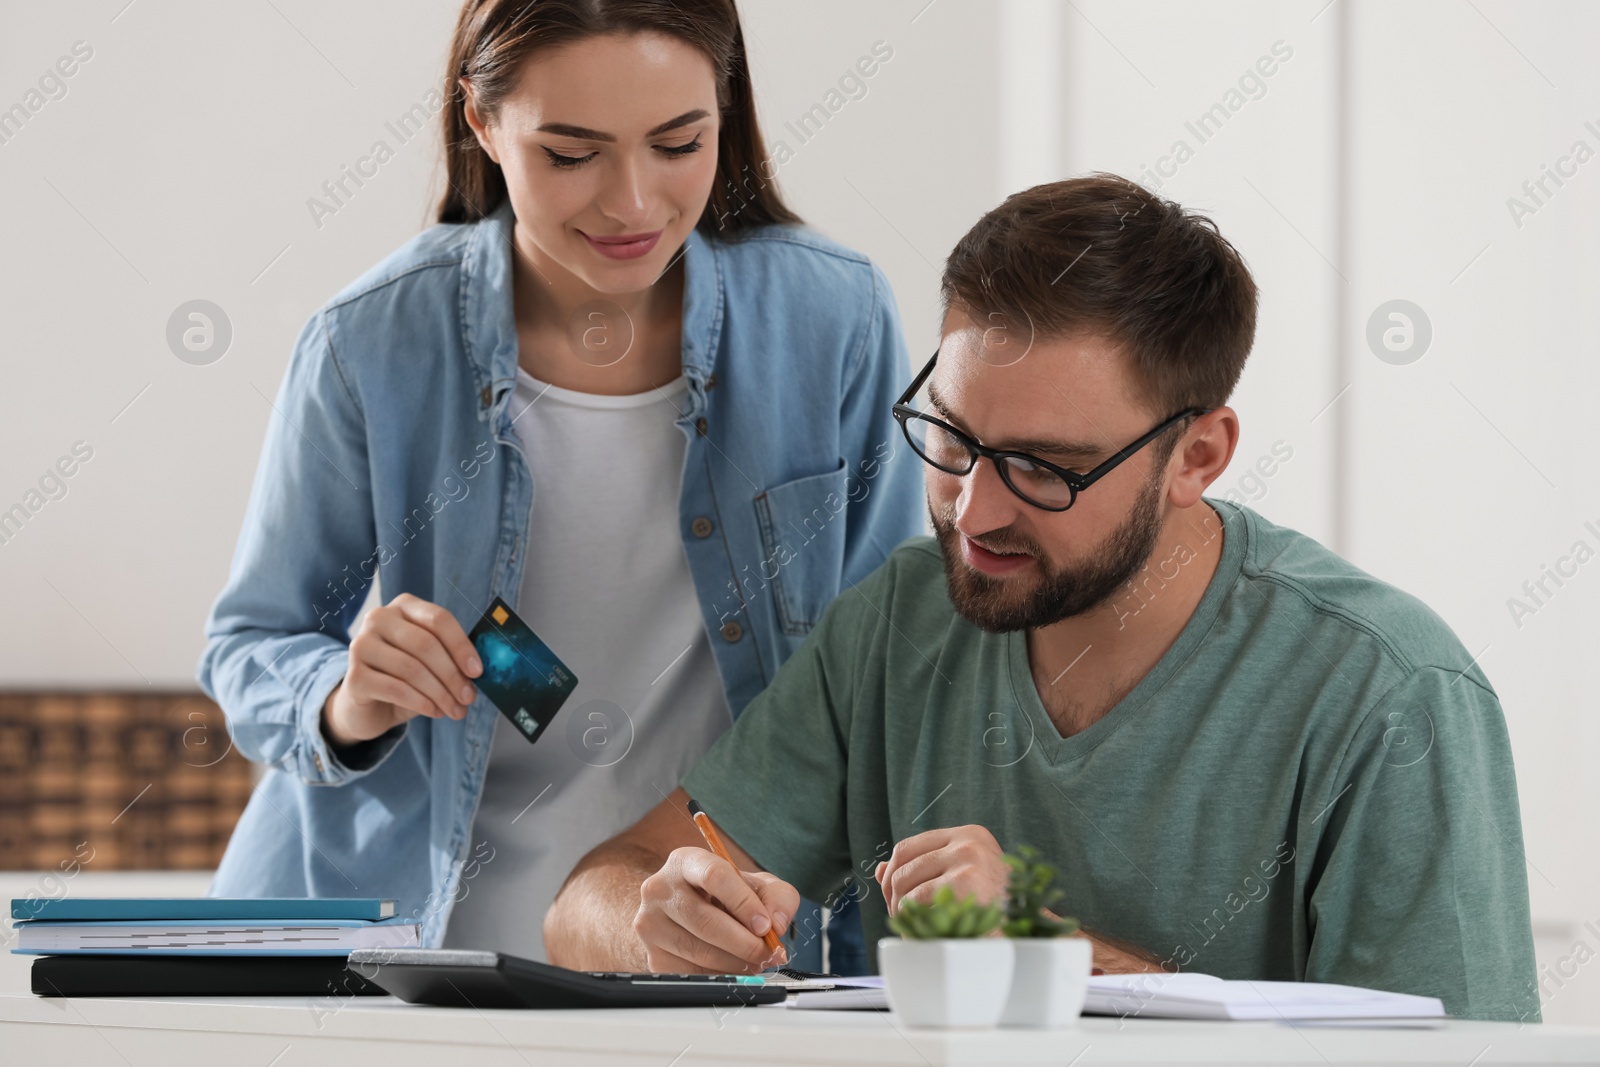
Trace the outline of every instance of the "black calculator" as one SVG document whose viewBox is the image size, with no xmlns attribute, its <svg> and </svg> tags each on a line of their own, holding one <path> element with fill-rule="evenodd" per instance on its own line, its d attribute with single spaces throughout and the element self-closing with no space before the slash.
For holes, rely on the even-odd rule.
<svg viewBox="0 0 1600 1067">
<path fill-rule="evenodd" d="M 788 994 L 784 986 L 754 975 L 669 974 L 577 971 L 501 953 L 450 949 L 366 949 L 351 951 L 348 969 L 408 1003 L 455 1007 L 545 1009 L 734 1006 L 782 1003 Z"/>
</svg>

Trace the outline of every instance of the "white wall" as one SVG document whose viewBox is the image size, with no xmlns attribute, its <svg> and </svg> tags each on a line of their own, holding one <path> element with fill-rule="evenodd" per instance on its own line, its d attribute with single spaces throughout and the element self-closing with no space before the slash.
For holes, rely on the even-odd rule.
<svg viewBox="0 0 1600 1067">
<path fill-rule="evenodd" d="M 1235 400 L 1244 424 L 1239 454 L 1223 485 L 1280 438 L 1296 450 L 1254 506 L 1275 520 L 1304 530 L 1434 606 L 1476 656 L 1502 697 L 1517 763 L 1546 1020 L 1600 1022 L 1600 966 L 1576 966 L 1574 942 L 1600 950 L 1600 882 L 1593 813 L 1600 809 L 1593 651 L 1599 638 L 1600 563 L 1583 567 L 1530 615 L 1514 618 L 1506 602 L 1581 539 L 1600 552 L 1600 488 L 1595 475 L 1591 407 L 1600 391 L 1595 293 L 1600 281 L 1600 159 L 1583 164 L 1532 213 L 1515 218 L 1505 202 L 1582 140 L 1600 154 L 1600 7 L 1579 4 L 1439 3 L 1076 3 L 1069 6 L 1059 63 L 1066 73 L 1066 172 L 1105 168 L 1135 176 L 1183 138 L 1194 151 L 1162 193 L 1212 214 L 1249 261 L 1263 292 L 1256 347 Z M 1433 341 L 1418 360 L 1398 365 L 1380 360 L 1366 342 L 1368 316 L 1393 298 L 1417 303 L 1432 323 Z M 1186 128 L 1278 40 L 1294 54 L 1203 144 Z"/>
<path fill-rule="evenodd" d="M 1546 1019 L 1600 1021 L 1600 966 L 1563 963 L 1578 939 L 1600 950 L 1585 921 L 1600 929 L 1600 869 L 1594 815 L 1600 808 L 1594 650 L 1600 638 L 1600 563 L 1584 567 L 1531 615 L 1514 616 L 1507 602 L 1580 540 L 1600 551 L 1600 495 L 1591 405 L 1600 394 L 1595 293 L 1600 286 L 1600 162 L 1592 159 L 1530 215 L 1514 219 L 1506 201 L 1581 140 L 1600 153 L 1600 7 L 1590 4 L 1475 3 L 1363 4 L 1353 22 L 1353 126 L 1350 338 L 1350 554 L 1358 563 L 1422 596 L 1450 622 L 1496 686 L 1505 708 L 1518 767 L 1530 885 L 1543 964 L 1548 966 Z M 1366 353 L 1361 337 L 1369 309 L 1396 296 L 1416 302 L 1433 320 L 1434 342 L 1420 362 L 1389 366 Z"/>
<path fill-rule="evenodd" d="M 1518 766 L 1541 964 L 1555 966 L 1600 915 L 1600 868 L 1591 816 L 1600 806 L 1594 671 L 1600 562 L 1583 567 L 1518 626 L 1506 603 L 1581 538 L 1600 550 L 1600 501 L 1588 431 L 1595 389 L 1600 160 L 1590 160 L 1518 225 L 1505 202 L 1581 139 L 1600 152 L 1600 7 L 1575 3 L 1167 2 L 744 0 L 764 128 L 775 139 L 881 39 L 894 58 L 779 172 L 787 194 L 810 221 L 879 261 L 896 287 L 914 359 L 937 343 L 937 270 L 954 239 L 1007 192 L 1032 182 L 1097 168 L 1138 176 L 1184 139 L 1194 153 L 1160 191 L 1213 215 L 1253 268 L 1264 296 L 1257 346 L 1236 399 L 1245 430 L 1228 488 L 1279 439 L 1295 449 L 1255 505 L 1272 519 L 1303 529 L 1435 606 L 1482 662 L 1504 701 Z M 298 327 L 325 298 L 424 225 L 442 180 L 435 132 L 399 147 L 384 126 L 436 86 L 456 5 L 448 0 L 220 5 L 191 0 L 91 0 L 11 7 L 0 43 L 0 109 L 15 103 L 78 40 L 94 54 L 0 151 L 0 508 L 8 507 L 80 439 L 95 455 L 0 553 L 0 686 L 191 686 L 204 617 L 225 576 L 274 395 Z M 233 324 L 233 347 L 218 364 L 190 367 L 168 352 L 163 331 L 173 308 L 196 297 L 219 303 Z M 1380 362 L 1364 339 L 1372 309 L 1396 297 L 1420 304 L 1433 324 L 1431 348 L 1410 365 Z M 338 214 L 314 223 L 305 201 L 381 136 L 398 152 Z M 1280 40 L 1293 53 L 1205 144 L 1186 129 Z M 1600 964 L 1548 986 L 1547 1019 L 1600 1023 Z"/>
</svg>

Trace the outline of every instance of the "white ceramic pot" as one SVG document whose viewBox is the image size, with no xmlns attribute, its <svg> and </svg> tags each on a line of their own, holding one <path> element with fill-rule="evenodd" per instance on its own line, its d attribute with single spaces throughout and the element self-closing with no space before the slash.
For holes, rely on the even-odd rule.
<svg viewBox="0 0 1600 1067">
<path fill-rule="evenodd" d="M 1085 1001 L 1092 967 L 1092 942 L 1083 937 L 1013 938 L 1014 960 L 1011 990 L 999 1025 L 1010 1027 L 1059 1027 L 1072 1025 L 1079 1016 Z"/>
<path fill-rule="evenodd" d="M 996 1025 L 1005 1007 L 1013 975 L 1013 941 L 1000 937 L 958 939 L 910 940 L 886 937 L 878 941 L 879 964 L 890 1006 L 909 1026 L 947 1028 L 988 1028 Z"/>
</svg>

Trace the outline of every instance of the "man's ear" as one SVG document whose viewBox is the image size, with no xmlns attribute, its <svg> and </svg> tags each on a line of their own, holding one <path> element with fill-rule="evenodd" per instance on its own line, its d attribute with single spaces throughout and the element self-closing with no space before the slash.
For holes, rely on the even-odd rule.
<svg viewBox="0 0 1600 1067">
<path fill-rule="evenodd" d="M 1196 419 L 1188 428 L 1170 460 L 1173 478 L 1169 491 L 1169 500 L 1177 508 L 1189 508 L 1199 502 L 1203 493 L 1226 469 L 1236 448 L 1239 435 L 1238 415 L 1231 407 L 1221 406 Z"/>
<path fill-rule="evenodd" d="M 500 162 L 487 129 L 476 106 L 475 91 L 470 81 L 466 77 L 458 78 L 458 83 L 464 93 L 464 115 L 478 142 L 485 152 L 497 166 Z"/>
</svg>

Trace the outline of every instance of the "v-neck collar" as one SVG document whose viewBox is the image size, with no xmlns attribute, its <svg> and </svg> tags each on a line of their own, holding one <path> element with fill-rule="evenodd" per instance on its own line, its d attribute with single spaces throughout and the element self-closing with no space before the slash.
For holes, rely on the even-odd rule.
<svg viewBox="0 0 1600 1067">
<path fill-rule="evenodd" d="M 494 417 L 517 382 L 519 342 L 514 319 L 513 268 L 512 260 L 516 217 L 509 199 L 474 225 L 463 258 L 462 282 L 463 338 L 465 350 L 478 369 L 484 388 L 478 416 L 486 421 Z M 722 266 L 716 240 L 708 237 L 697 227 L 689 232 L 680 253 L 685 262 L 682 327 L 682 364 L 685 376 L 701 389 L 712 368 L 723 317 L 723 293 Z"/>
<path fill-rule="evenodd" d="M 1061 737 L 1039 697 L 1030 669 L 1025 629 L 1003 634 L 1013 696 L 1028 718 L 1035 741 L 1051 765 L 1059 765 L 1085 756 L 1131 719 L 1158 694 L 1204 640 L 1240 574 L 1246 551 L 1247 523 L 1241 511 L 1225 501 L 1203 498 L 1222 519 L 1224 543 L 1218 565 L 1201 599 L 1176 640 L 1144 678 L 1103 717 L 1085 729 L 1065 738 Z"/>
</svg>

